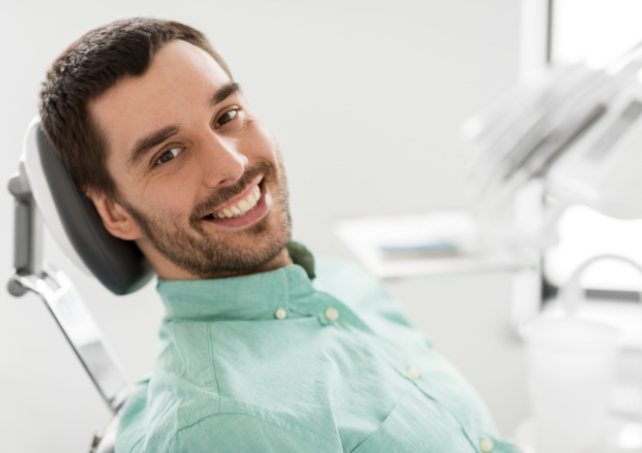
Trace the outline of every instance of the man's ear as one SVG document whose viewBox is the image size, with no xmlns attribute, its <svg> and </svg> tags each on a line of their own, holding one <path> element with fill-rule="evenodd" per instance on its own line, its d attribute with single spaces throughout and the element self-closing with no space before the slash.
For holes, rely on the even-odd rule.
<svg viewBox="0 0 642 453">
<path fill-rule="evenodd" d="M 104 227 L 111 235 L 124 240 L 136 240 L 142 237 L 141 231 L 139 227 L 132 217 L 122 205 L 112 198 L 102 193 L 98 193 L 88 189 L 85 193 L 90 198 L 102 220 Z"/>
</svg>

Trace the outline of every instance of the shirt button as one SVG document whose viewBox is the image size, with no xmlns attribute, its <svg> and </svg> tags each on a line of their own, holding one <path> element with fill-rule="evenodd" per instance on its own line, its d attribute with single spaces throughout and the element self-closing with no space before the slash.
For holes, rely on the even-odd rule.
<svg viewBox="0 0 642 453">
<path fill-rule="evenodd" d="M 484 453 L 491 453 L 494 447 L 492 440 L 488 438 L 483 438 L 480 442 L 479 446 L 480 446 L 481 451 Z"/>
<path fill-rule="evenodd" d="M 417 369 L 413 367 L 409 367 L 407 370 L 407 376 L 412 380 L 417 380 L 420 378 L 420 374 L 418 370 Z"/>
<path fill-rule="evenodd" d="M 330 307 L 326 309 L 324 314 L 326 319 L 329 321 L 334 321 L 338 320 L 340 315 L 337 309 L 333 307 Z"/>
<path fill-rule="evenodd" d="M 285 309 L 281 308 L 280 308 L 275 311 L 274 315 L 276 319 L 281 320 L 285 319 L 287 317 L 287 313 Z"/>
</svg>

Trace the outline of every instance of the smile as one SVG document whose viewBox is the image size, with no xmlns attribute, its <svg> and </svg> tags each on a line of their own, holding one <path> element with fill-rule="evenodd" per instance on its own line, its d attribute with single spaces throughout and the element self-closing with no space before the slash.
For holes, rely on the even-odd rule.
<svg viewBox="0 0 642 453">
<path fill-rule="evenodd" d="M 202 219 L 208 222 L 222 226 L 236 228 L 248 226 L 257 222 L 263 218 L 269 211 L 272 205 L 272 199 L 269 192 L 264 186 L 262 177 L 259 177 L 248 186 L 243 192 L 227 202 L 223 207 L 218 207 Z"/>
<path fill-rule="evenodd" d="M 259 186 L 255 185 L 246 197 L 240 200 L 231 206 L 225 208 L 216 212 L 212 213 L 213 218 L 217 218 L 219 219 L 240 217 L 255 207 L 260 199 L 261 193 Z"/>
</svg>

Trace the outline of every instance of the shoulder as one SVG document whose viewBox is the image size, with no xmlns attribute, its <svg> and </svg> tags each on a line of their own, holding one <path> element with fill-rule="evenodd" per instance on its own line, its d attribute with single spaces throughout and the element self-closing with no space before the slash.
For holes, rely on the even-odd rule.
<svg viewBox="0 0 642 453">
<path fill-rule="evenodd" d="M 321 291 L 330 293 L 341 299 L 349 298 L 353 298 L 357 295 L 363 296 L 364 293 L 375 294 L 379 296 L 383 295 L 388 296 L 380 280 L 361 266 L 353 262 L 335 259 L 324 258 L 317 261 L 316 266 L 316 277 L 314 281 L 315 288 Z"/>
<path fill-rule="evenodd" d="M 371 315 L 383 321 L 406 327 L 411 327 L 400 305 L 391 295 L 378 278 L 362 267 L 352 262 L 337 260 L 324 259 L 319 261 L 317 267 L 317 276 L 314 285 L 317 290 L 330 294 L 343 302 L 362 315 Z"/>
</svg>

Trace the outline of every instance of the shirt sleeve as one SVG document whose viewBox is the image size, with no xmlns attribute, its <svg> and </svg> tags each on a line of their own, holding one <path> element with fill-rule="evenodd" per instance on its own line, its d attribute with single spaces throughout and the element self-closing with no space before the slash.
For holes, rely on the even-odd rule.
<svg viewBox="0 0 642 453">
<path fill-rule="evenodd" d="M 177 434 L 176 438 L 177 452 L 188 452 L 207 451 L 245 453 L 281 453 L 306 451 L 325 452 L 342 452 L 340 445 L 334 447 L 332 441 L 321 442 L 319 437 L 311 430 L 307 430 L 302 426 L 289 426 L 257 416 L 240 413 L 220 413 L 207 417 L 188 427 L 181 429 Z"/>
</svg>

